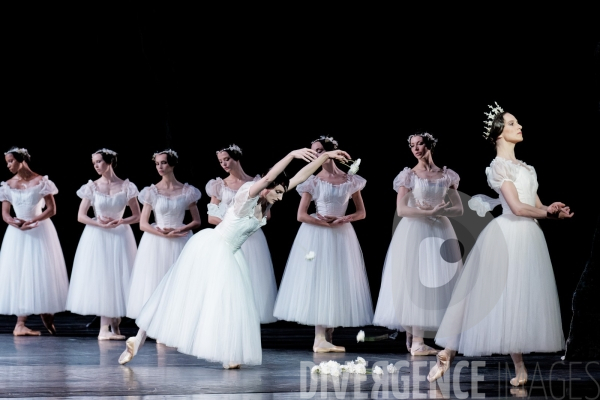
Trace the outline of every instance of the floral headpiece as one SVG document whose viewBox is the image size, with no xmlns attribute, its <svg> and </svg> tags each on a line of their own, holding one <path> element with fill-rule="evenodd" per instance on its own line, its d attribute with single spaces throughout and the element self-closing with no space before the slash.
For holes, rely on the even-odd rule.
<svg viewBox="0 0 600 400">
<path fill-rule="evenodd" d="M 338 145 L 338 142 L 332 137 L 322 135 L 317 139 L 314 140 L 310 143 L 312 144 L 319 141 L 329 142 L 333 144 L 335 149 L 337 149 Z"/>
<path fill-rule="evenodd" d="M 11 153 L 18 153 L 22 155 L 30 158 L 31 157 L 27 149 L 23 148 L 20 148 L 14 147 L 4 153 L 5 156 Z"/>
<path fill-rule="evenodd" d="M 495 107 L 491 105 L 487 105 L 492 110 L 488 113 L 489 112 L 485 112 L 483 113 L 487 116 L 487 120 L 484 121 L 484 125 L 485 132 L 484 130 L 483 136 L 488 140 L 489 136 L 491 130 L 492 124 L 496 116 L 500 113 L 504 112 L 504 111 L 495 101 Z"/>
<path fill-rule="evenodd" d="M 434 138 L 431 134 L 427 132 L 423 132 L 423 133 L 414 134 L 409 136 L 408 139 L 409 147 L 410 145 L 411 139 L 416 136 L 429 139 L 431 142 L 432 149 L 437 143 L 438 139 Z"/>
<path fill-rule="evenodd" d="M 216 155 L 217 154 L 223 151 L 235 151 L 241 154 L 242 154 L 242 151 L 240 147 L 235 144 L 233 144 L 228 147 L 216 151 Z"/>
<path fill-rule="evenodd" d="M 166 150 L 154 153 L 152 158 L 153 162 L 157 156 L 163 154 L 167 154 L 173 157 L 178 158 L 178 153 L 171 149 L 168 149 Z"/>
<path fill-rule="evenodd" d="M 102 153 L 114 156 L 117 156 L 117 154 L 116 152 L 109 149 L 103 148 L 99 150 L 98 150 L 91 155 L 98 154 Z"/>
</svg>

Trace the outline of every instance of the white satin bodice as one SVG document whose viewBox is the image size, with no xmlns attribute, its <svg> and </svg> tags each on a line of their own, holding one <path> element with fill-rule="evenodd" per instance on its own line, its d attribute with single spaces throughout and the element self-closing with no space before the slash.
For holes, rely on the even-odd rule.
<svg viewBox="0 0 600 400">
<path fill-rule="evenodd" d="M 6 201 L 10 202 L 15 213 L 16 218 L 23 220 L 30 220 L 41 214 L 45 205 L 44 196 L 51 194 L 54 195 L 59 192 L 53 182 L 49 180 L 47 176 L 44 176 L 39 183 L 31 187 L 23 189 L 14 189 L 4 182 L 0 183 L 0 201 Z"/>
<path fill-rule="evenodd" d="M 185 213 L 189 208 L 191 204 L 196 203 L 201 196 L 200 190 L 191 185 L 185 183 L 182 190 L 181 194 L 172 196 L 161 195 L 155 185 L 143 188 L 138 197 L 139 201 L 143 204 L 149 204 L 152 208 L 156 225 L 160 228 L 175 228 L 183 226 L 183 221 L 185 217 Z"/>
<path fill-rule="evenodd" d="M 337 217 L 341 217 L 345 215 L 350 200 L 353 194 L 363 189 L 366 183 L 365 179 L 357 175 L 347 175 L 347 179 L 344 183 L 335 185 L 323 180 L 316 176 L 312 176 L 296 188 L 300 194 L 305 193 L 310 193 L 315 204 L 317 213 L 324 216 Z"/>
</svg>

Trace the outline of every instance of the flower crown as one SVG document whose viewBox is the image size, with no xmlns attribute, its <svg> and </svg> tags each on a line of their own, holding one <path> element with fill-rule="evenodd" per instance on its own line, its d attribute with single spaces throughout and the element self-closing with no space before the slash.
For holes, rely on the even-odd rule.
<svg viewBox="0 0 600 400">
<path fill-rule="evenodd" d="M 311 144 L 313 144 L 316 142 L 320 141 L 329 142 L 333 144 L 335 149 L 337 149 L 338 145 L 338 142 L 332 137 L 321 135 L 319 138 L 312 141 Z"/>
<path fill-rule="evenodd" d="M 18 153 L 22 155 L 30 158 L 31 157 L 27 149 L 23 148 L 20 148 L 14 147 L 4 153 L 5 156 L 11 153 Z"/>
<path fill-rule="evenodd" d="M 117 156 L 117 154 L 116 152 L 109 149 L 103 148 L 99 150 L 98 150 L 92 154 L 92 155 L 101 153 L 110 155 L 115 156 Z"/>
<path fill-rule="evenodd" d="M 438 139 L 434 138 L 431 134 L 427 132 L 422 132 L 424 133 L 413 134 L 408 137 L 408 141 L 409 145 L 410 148 L 410 143 L 412 138 L 416 136 L 429 139 L 431 143 L 432 149 L 437 143 Z"/>
<path fill-rule="evenodd" d="M 488 113 L 489 112 L 485 112 L 483 113 L 487 116 L 487 120 L 484 121 L 484 127 L 485 131 L 484 131 L 483 135 L 487 140 L 489 137 L 493 121 L 498 114 L 504 112 L 504 111 L 495 101 L 495 107 L 491 105 L 487 106 L 492 110 Z"/>
<path fill-rule="evenodd" d="M 217 154 L 223 151 L 235 151 L 241 154 L 242 154 L 242 151 L 240 147 L 235 144 L 233 144 L 228 147 L 216 151 L 216 155 Z"/>
<path fill-rule="evenodd" d="M 168 149 L 166 150 L 154 153 L 152 157 L 153 162 L 157 156 L 163 154 L 167 154 L 173 157 L 178 158 L 178 153 L 171 149 Z"/>
</svg>

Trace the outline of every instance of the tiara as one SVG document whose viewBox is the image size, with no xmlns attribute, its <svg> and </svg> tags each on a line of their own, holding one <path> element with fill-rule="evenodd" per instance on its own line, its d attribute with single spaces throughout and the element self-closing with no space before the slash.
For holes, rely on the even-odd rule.
<svg viewBox="0 0 600 400">
<path fill-rule="evenodd" d="M 495 107 L 491 105 L 487 106 L 492 110 L 488 113 L 489 112 L 485 112 L 483 113 L 487 116 L 487 120 L 484 121 L 484 127 L 485 131 L 484 131 L 483 135 L 486 139 L 490 137 L 489 136 L 491 130 L 492 124 L 496 116 L 500 113 L 504 112 L 504 111 L 495 101 Z"/>
<path fill-rule="evenodd" d="M 242 154 L 242 151 L 240 147 L 235 144 L 230 145 L 230 146 L 217 151 L 216 150 L 216 154 L 217 154 L 223 151 L 229 151 L 229 150 L 238 152 L 238 153 Z"/>
<path fill-rule="evenodd" d="M 424 133 L 413 134 L 408 137 L 408 141 L 409 145 L 410 148 L 410 143 L 412 138 L 416 136 L 429 139 L 431 142 L 432 149 L 437 143 L 438 139 L 434 138 L 431 134 L 427 132 L 422 132 Z"/>
<path fill-rule="evenodd" d="M 18 153 L 24 156 L 31 157 L 27 149 L 23 148 L 12 147 L 9 151 L 8 151 L 4 153 L 5 156 L 11 153 Z"/>
<path fill-rule="evenodd" d="M 319 141 L 330 142 L 337 148 L 338 144 L 338 142 L 331 137 L 330 137 L 322 135 L 319 138 L 312 141 L 311 144 L 315 144 L 314 143 Z"/>
<path fill-rule="evenodd" d="M 171 149 L 168 149 L 166 150 L 154 153 L 152 158 L 153 162 L 157 156 L 161 154 L 167 154 L 173 157 L 178 158 L 178 156 L 177 152 L 176 152 Z"/>
<path fill-rule="evenodd" d="M 99 150 L 98 150 L 92 154 L 92 155 L 101 153 L 110 155 L 115 156 L 117 156 L 117 154 L 116 152 L 109 149 L 103 148 Z"/>
</svg>

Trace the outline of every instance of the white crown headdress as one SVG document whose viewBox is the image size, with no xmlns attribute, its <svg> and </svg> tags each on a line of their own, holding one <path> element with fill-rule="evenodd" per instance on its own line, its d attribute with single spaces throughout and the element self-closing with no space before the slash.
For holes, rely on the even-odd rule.
<svg viewBox="0 0 600 400">
<path fill-rule="evenodd" d="M 98 150 L 91 155 L 102 153 L 107 154 L 114 156 L 117 156 L 117 154 L 116 152 L 109 149 L 103 148 L 99 150 Z"/>
<path fill-rule="evenodd" d="M 20 148 L 14 147 L 4 153 L 5 156 L 11 153 L 18 153 L 24 156 L 31 158 L 30 154 L 29 154 L 27 149 L 23 148 Z"/>
<path fill-rule="evenodd" d="M 223 151 L 228 151 L 230 150 L 235 151 L 241 154 L 242 154 L 242 151 L 240 147 L 235 144 L 230 145 L 230 146 L 217 151 L 216 150 L 216 154 L 217 154 Z"/>
<path fill-rule="evenodd" d="M 161 154 L 167 154 L 176 158 L 178 158 L 178 156 L 177 152 L 176 152 L 171 149 L 168 149 L 166 150 L 154 153 L 152 158 L 153 162 L 157 156 Z"/>
<path fill-rule="evenodd" d="M 338 142 L 332 137 L 322 135 L 317 139 L 314 140 L 310 143 L 312 144 L 318 141 L 330 142 L 331 143 L 337 148 L 338 144 Z"/>
<path fill-rule="evenodd" d="M 427 132 L 423 132 L 423 133 L 414 134 L 409 136 L 408 139 L 409 146 L 410 148 L 410 143 L 412 138 L 416 136 L 418 136 L 424 138 L 428 138 L 431 142 L 432 149 L 437 143 L 438 139 L 434 138 L 431 134 Z"/>
<path fill-rule="evenodd" d="M 484 130 L 483 136 L 488 140 L 489 136 L 491 130 L 492 124 L 496 116 L 500 113 L 504 112 L 504 111 L 495 101 L 495 107 L 491 105 L 487 106 L 492 110 L 488 113 L 489 112 L 485 112 L 483 113 L 487 116 L 487 120 L 484 121 L 485 127 L 484 125 L 485 132 Z"/>
</svg>

